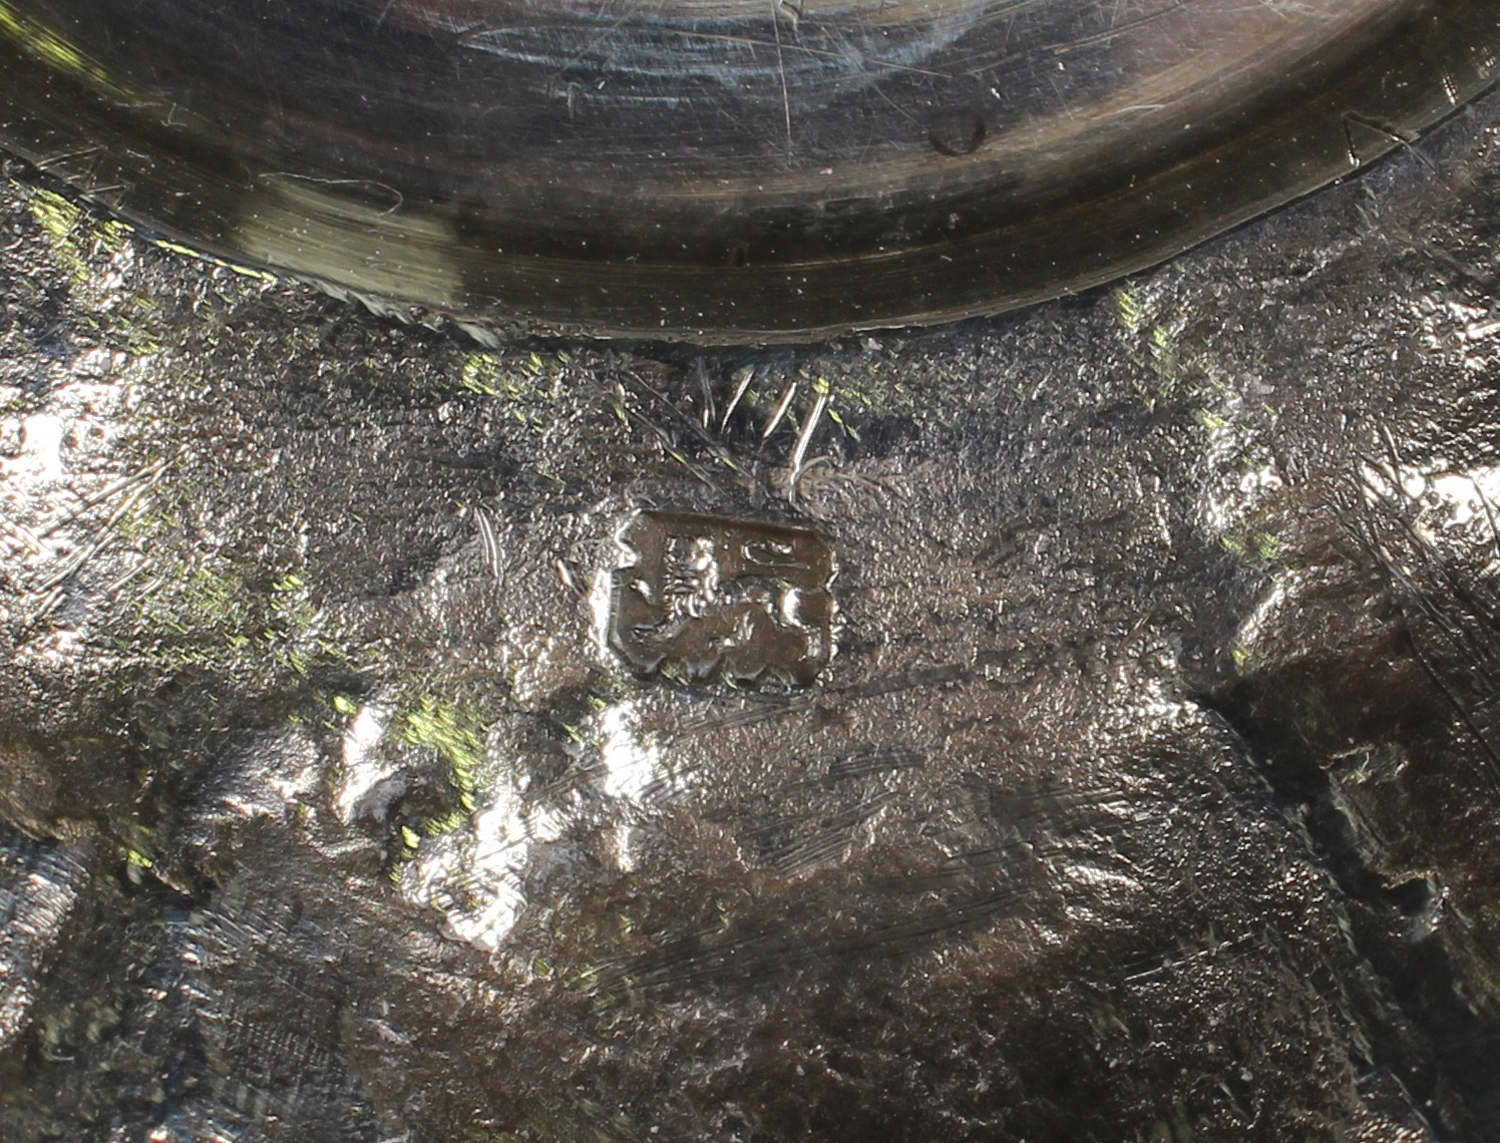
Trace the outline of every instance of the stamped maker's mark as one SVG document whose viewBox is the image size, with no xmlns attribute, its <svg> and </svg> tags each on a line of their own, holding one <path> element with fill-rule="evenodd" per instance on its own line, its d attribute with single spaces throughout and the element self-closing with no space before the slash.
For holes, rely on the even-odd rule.
<svg viewBox="0 0 1500 1143">
<path fill-rule="evenodd" d="M 619 537 L 626 558 L 613 574 L 609 636 L 612 647 L 640 674 L 676 670 L 695 682 L 717 678 L 748 682 L 769 674 L 794 685 L 811 685 L 832 656 L 835 606 L 829 590 L 836 566 L 829 546 L 811 530 L 786 525 L 689 513 L 641 512 L 628 523 Z"/>
</svg>

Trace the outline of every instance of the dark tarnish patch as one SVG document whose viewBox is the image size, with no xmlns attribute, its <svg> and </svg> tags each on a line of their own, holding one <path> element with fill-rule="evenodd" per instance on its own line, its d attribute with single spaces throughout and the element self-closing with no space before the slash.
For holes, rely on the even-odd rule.
<svg viewBox="0 0 1500 1143">
<path fill-rule="evenodd" d="M 765 522 L 687 513 L 642 512 L 629 522 L 619 537 L 627 558 L 613 573 L 609 635 L 611 645 L 638 674 L 678 671 L 697 683 L 717 677 L 734 681 L 752 681 L 768 674 L 800 687 L 812 684 L 834 653 L 833 628 L 835 605 L 829 589 L 836 569 L 832 551 L 820 537 L 808 529 Z"/>
</svg>

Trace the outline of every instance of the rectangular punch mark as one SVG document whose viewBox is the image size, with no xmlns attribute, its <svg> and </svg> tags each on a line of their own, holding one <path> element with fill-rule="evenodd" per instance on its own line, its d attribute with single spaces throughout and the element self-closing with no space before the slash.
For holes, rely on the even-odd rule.
<svg viewBox="0 0 1500 1143">
<path fill-rule="evenodd" d="M 797 686 L 811 685 L 834 654 L 835 607 L 830 588 L 837 567 L 830 547 L 811 530 L 788 525 L 691 513 L 641 512 L 628 523 L 619 538 L 626 560 L 613 572 L 609 637 L 612 646 L 638 674 L 677 673 L 696 683 L 717 679 L 752 682 L 768 675 Z"/>
</svg>

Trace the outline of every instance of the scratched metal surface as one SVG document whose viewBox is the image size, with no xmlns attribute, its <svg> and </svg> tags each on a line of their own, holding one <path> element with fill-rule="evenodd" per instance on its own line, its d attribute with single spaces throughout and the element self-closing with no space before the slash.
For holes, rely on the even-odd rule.
<svg viewBox="0 0 1500 1143">
<path fill-rule="evenodd" d="M 241 262 L 293 271 L 336 288 L 456 315 L 480 328 L 666 336 L 710 342 L 778 341 L 991 312 L 1088 286 L 1148 265 L 1372 160 L 1487 87 L 1500 57 L 1500 9 L 1494 0 L 847 0 L 814 6 L 790 0 L 532 3 L 516 0 L 7 0 L 0 12 L 0 142 L 84 189 L 110 208 L 169 237 Z"/>
<path fill-rule="evenodd" d="M 942 330 L 758 351 L 530 339 L 491 349 L 171 251 L 79 207 L 21 163 L 0 194 L 0 916 L 0 1137 L 10 1141 L 782 1141 L 1491 1140 L 1500 1129 L 1495 590 L 1500 101 L 1491 97 L 1368 174 L 1114 289 Z"/>
</svg>

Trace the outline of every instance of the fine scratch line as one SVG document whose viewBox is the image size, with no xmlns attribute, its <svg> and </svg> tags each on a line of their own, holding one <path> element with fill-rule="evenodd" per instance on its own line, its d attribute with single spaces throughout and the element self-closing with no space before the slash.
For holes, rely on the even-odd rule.
<svg viewBox="0 0 1500 1143">
<path fill-rule="evenodd" d="M 790 164 L 793 157 L 792 142 L 792 128 L 789 93 L 783 51 L 782 38 L 780 34 L 779 10 L 782 0 L 770 0 L 773 33 L 775 37 L 777 62 L 784 108 L 787 158 Z"/>
</svg>

